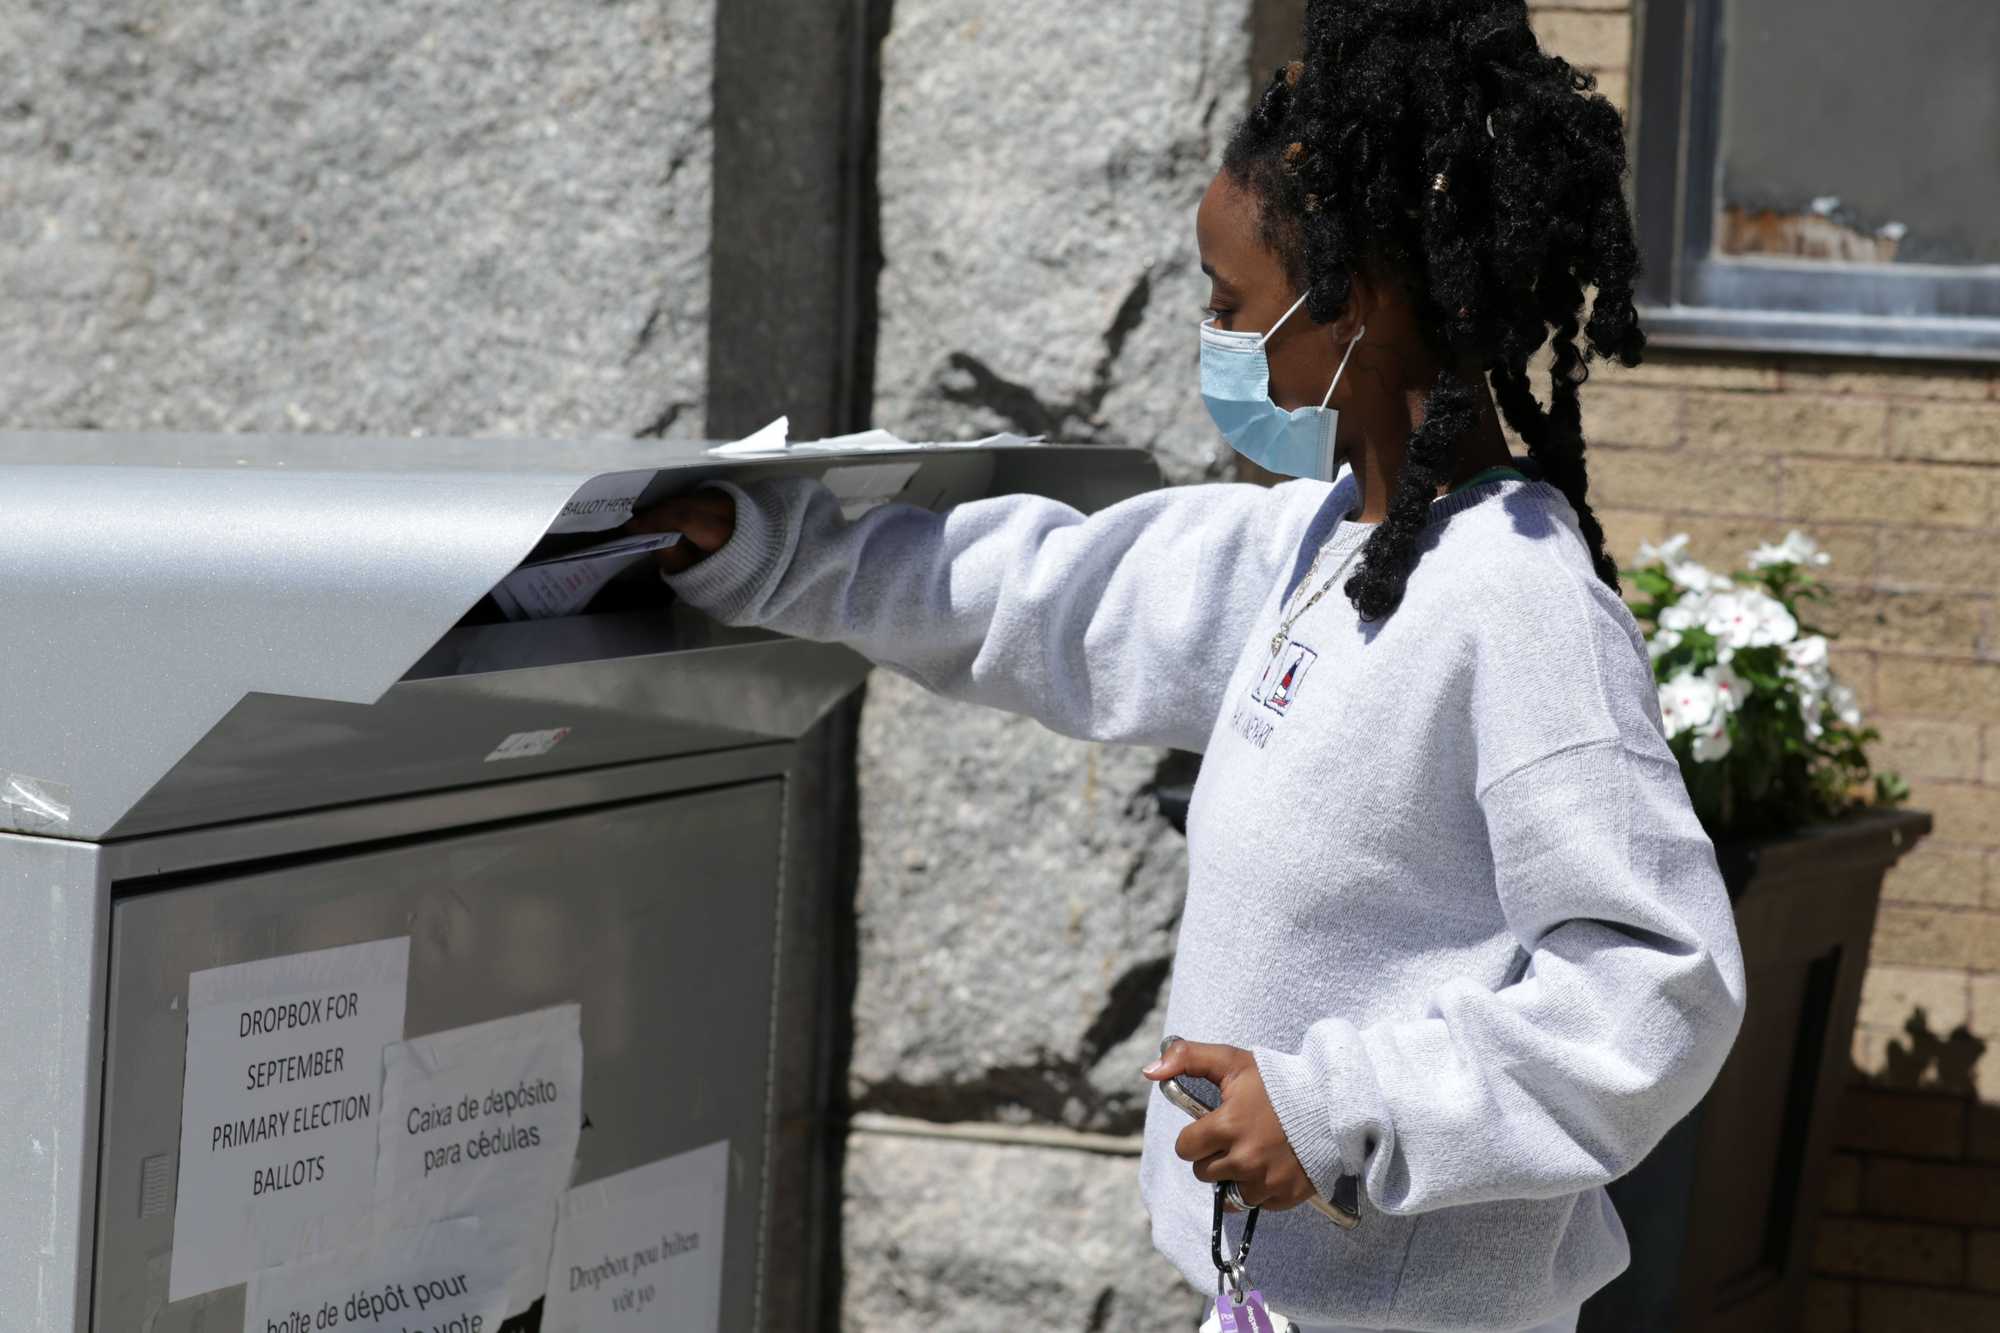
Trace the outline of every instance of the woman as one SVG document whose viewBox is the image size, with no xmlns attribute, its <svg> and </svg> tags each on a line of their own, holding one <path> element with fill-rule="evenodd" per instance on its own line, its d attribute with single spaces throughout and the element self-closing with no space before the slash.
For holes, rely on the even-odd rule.
<svg viewBox="0 0 2000 1333">
<path fill-rule="evenodd" d="M 892 504 L 850 523 L 818 482 L 794 478 L 710 489 L 660 506 L 641 522 L 686 533 L 662 573 L 684 599 L 729 621 L 847 643 L 938 693 L 1032 715 L 1067 735 L 1205 751 L 1188 818 L 1189 885 L 1169 1003 L 1168 1031 L 1187 1035 L 1146 1076 L 1201 1075 L 1221 1085 L 1221 1109 L 1197 1121 L 1152 1098 L 1141 1177 L 1158 1247 L 1208 1293 L 1213 1181 L 1264 1212 L 1249 1267 L 1271 1306 L 1307 1329 L 1569 1330 L 1584 1299 L 1627 1265 L 1626 1236 L 1602 1186 L 1633 1166 L 1709 1086 L 1739 1026 L 1745 984 L 1726 894 L 1664 738 L 1647 658 L 1587 497 L 1579 401 L 1587 355 L 1639 361 L 1620 119 L 1583 76 L 1538 49 L 1520 0 L 1330 0 L 1309 6 L 1303 61 L 1280 71 L 1233 139 L 1196 222 L 1213 307 L 1201 333 L 1203 395 L 1239 451 L 1296 479 L 1275 487 L 1204 485 L 1142 495 L 1088 517 L 1047 499 L 1011 495 L 937 514 Z M 1357 1176 L 1362 1224 L 1348 1231 L 1297 1205 Z M 1527 361 L 1552 343 L 1551 405 L 1536 402 Z M 1528 448 L 1510 457 L 1501 415 Z"/>
</svg>

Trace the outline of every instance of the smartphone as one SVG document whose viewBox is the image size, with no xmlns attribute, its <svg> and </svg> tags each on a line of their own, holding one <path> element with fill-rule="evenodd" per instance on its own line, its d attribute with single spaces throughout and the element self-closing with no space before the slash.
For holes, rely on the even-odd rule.
<svg viewBox="0 0 2000 1333">
<path fill-rule="evenodd" d="M 1193 1119 L 1198 1119 L 1218 1108 L 1221 1103 L 1221 1089 L 1210 1080 L 1189 1074 L 1182 1074 L 1156 1084 L 1166 1099 Z M 1358 1177 L 1344 1175 L 1335 1184 L 1335 1200 L 1329 1201 L 1316 1193 L 1307 1201 L 1323 1215 L 1344 1229 L 1354 1229 L 1360 1222 L 1358 1202 Z M 1169 1035 L 1161 1044 L 1162 1058 L 1180 1037 Z"/>
<path fill-rule="evenodd" d="M 1183 1074 L 1162 1082 L 1158 1086 L 1165 1097 L 1192 1118 L 1197 1119 L 1217 1109 L 1221 1103 L 1221 1089 L 1211 1081 L 1191 1074 Z M 1170 1037 L 1162 1043 L 1162 1056 L 1178 1038 Z"/>
</svg>

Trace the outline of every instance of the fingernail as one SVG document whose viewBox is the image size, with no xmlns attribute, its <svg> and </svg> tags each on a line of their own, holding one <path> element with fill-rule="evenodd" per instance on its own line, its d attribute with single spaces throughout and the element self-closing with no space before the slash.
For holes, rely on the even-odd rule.
<svg viewBox="0 0 2000 1333">
<path fill-rule="evenodd" d="M 1146 1076 L 1150 1076 L 1155 1074 L 1163 1068 L 1163 1061 L 1157 1060 L 1143 1067 L 1142 1074 Z"/>
</svg>

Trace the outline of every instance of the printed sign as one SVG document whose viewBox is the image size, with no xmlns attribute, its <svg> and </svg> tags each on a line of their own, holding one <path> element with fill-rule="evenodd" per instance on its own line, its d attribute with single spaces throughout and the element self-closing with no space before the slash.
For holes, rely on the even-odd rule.
<svg viewBox="0 0 2000 1333">
<path fill-rule="evenodd" d="M 383 1047 L 402 1038 L 410 940 L 404 937 L 208 970 L 190 975 L 175 1231 L 169 1282 L 170 1302 L 243 1282 L 255 1271 L 362 1235 L 372 1202 Z"/>
<path fill-rule="evenodd" d="M 508 1274 L 506 1314 L 520 1313 L 542 1294 L 558 1207 L 570 1181 L 581 1129 L 582 1050 L 579 1006 L 571 1004 L 408 1040 L 383 1052 L 383 1110 L 374 1184 L 377 1225 L 396 1231 L 460 1216 L 479 1219 L 486 1249 L 503 1258 Z"/>
<path fill-rule="evenodd" d="M 548 1278 L 542 1333 L 654 1333 L 715 1333 L 718 1328 L 729 1158 L 726 1140 L 570 1190 L 563 1203 Z"/>
<path fill-rule="evenodd" d="M 657 475 L 652 469 L 605 474 L 595 477 L 577 490 L 548 529 L 551 534 L 603 531 L 618 527 L 631 518 L 635 504 Z"/>
<path fill-rule="evenodd" d="M 505 1267 L 477 1219 L 458 1219 L 425 1227 L 382 1234 L 367 1242 L 260 1271 L 251 1277 L 246 1294 L 244 1333 L 470 1333 L 497 1333 L 504 1318 Z"/>
</svg>

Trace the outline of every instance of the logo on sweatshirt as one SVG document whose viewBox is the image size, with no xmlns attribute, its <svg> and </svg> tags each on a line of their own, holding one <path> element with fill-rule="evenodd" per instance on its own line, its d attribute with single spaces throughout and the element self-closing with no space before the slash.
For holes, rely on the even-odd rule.
<svg viewBox="0 0 2000 1333">
<path fill-rule="evenodd" d="M 1267 709 L 1282 716 L 1286 715 L 1303 687 L 1305 680 L 1317 658 L 1317 652 L 1302 643 L 1292 642 L 1279 654 L 1273 658 L 1263 678 L 1253 692 L 1253 696 Z"/>
</svg>

